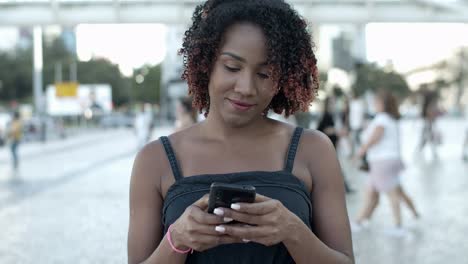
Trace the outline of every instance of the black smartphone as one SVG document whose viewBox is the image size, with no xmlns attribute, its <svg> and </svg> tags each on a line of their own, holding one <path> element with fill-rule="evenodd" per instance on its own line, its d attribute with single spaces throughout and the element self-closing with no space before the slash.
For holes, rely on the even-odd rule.
<svg viewBox="0 0 468 264">
<path fill-rule="evenodd" d="M 214 209 L 219 207 L 230 208 L 231 204 L 240 202 L 243 203 L 253 203 L 255 200 L 256 191 L 254 186 L 248 185 L 238 185 L 234 184 L 218 183 L 216 182 L 211 185 L 210 189 L 208 211 L 209 213 L 213 213 Z"/>
</svg>

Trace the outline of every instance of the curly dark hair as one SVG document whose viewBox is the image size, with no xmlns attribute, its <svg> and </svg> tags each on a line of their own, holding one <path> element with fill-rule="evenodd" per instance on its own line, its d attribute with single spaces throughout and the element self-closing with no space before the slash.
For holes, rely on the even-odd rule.
<svg viewBox="0 0 468 264">
<path fill-rule="evenodd" d="M 316 95 L 319 87 L 317 60 L 313 51 L 314 45 L 310 34 L 307 29 L 307 24 L 290 5 L 281 0 L 209 0 L 196 7 L 192 18 L 193 24 L 185 33 L 182 49 L 178 52 L 183 56 L 184 70 L 181 77 L 188 82 L 189 93 L 193 98 L 193 104 L 201 113 L 204 109 L 207 116 L 209 110 L 209 101 L 208 86 L 211 70 L 219 51 L 224 32 L 231 25 L 241 22 L 248 22 L 260 26 L 267 40 L 267 62 L 272 70 L 272 78 L 278 85 L 279 92 L 273 98 L 266 111 L 271 109 L 276 113 L 284 113 L 288 116 L 300 110 L 306 111 Z"/>
</svg>

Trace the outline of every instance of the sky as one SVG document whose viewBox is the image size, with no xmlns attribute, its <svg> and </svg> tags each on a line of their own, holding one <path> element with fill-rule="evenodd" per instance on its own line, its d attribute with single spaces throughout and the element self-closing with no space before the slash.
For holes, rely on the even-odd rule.
<svg viewBox="0 0 468 264">
<path fill-rule="evenodd" d="M 468 24 L 442 24 L 434 23 L 430 24 L 404 23 L 371 23 L 366 26 L 367 59 L 372 62 L 377 62 L 383 66 L 390 60 L 397 71 L 406 72 L 412 69 L 437 62 L 452 55 L 459 46 L 468 46 Z M 100 25 L 83 24 L 76 27 L 77 41 L 77 52 L 80 60 L 87 60 L 93 57 L 105 57 L 118 64 L 125 75 L 131 75 L 132 69 L 147 64 L 158 64 L 164 59 L 167 48 L 166 37 L 169 29 L 163 24 L 140 24 Z M 318 55 L 319 61 L 325 61 L 330 59 L 331 45 L 329 41 L 332 37 L 336 36 L 340 29 L 335 26 L 326 25 L 321 27 L 320 32 L 321 39 L 318 46 Z M 0 32 L 0 48 L 4 48 L 14 43 L 16 36 L 13 29 L 3 28 Z"/>
<path fill-rule="evenodd" d="M 442 24 L 434 23 L 430 24 L 384 23 L 371 23 L 366 26 L 367 59 L 372 62 L 376 62 L 384 66 L 390 60 L 397 71 L 403 72 L 439 61 L 452 55 L 455 49 L 461 46 L 468 46 L 468 24 Z M 108 57 L 112 60 L 120 62 L 125 72 L 131 72 L 131 68 L 144 63 L 157 63 L 163 60 L 166 48 L 165 37 L 168 29 L 162 25 L 81 25 L 77 28 L 78 50 L 79 57 L 83 59 L 89 58 L 93 54 Z M 324 26 L 320 33 L 326 39 L 331 27 Z M 326 47 L 322 46 L 318 49 L 319 60 L 322 52 L 326 61 Z"/>
<path fill-rule="evenodd" d="M 141 24 L 99 25 L 83 24 L 76 27 L 77 45 L 77 53 L 80 60 L 89 60 L 92 56 L 101 57 L 105 57 L 119 64 L 121 71 L 126 75 L 131 75 L 133 69 L 141 66 L 145 64 L 158 64 L 163 61 L 166 53 L 166 41 L 167 27 L 161 24 Z"/>
<path fill-rule="evenodd" d="M 449 57 L 453 56 L 454 51 L 461 46 L 468 47 L 468 24 L 446 24 L 438 23 L 428 24 L 406 23 L 372 23 L 367 25 L 366 32 L 367 57 L 369 61 L 374 61 L 384 65 L 390 59 L 397 71 L 406 72 L 415 68 L 435 63 Z"/>
</svg>

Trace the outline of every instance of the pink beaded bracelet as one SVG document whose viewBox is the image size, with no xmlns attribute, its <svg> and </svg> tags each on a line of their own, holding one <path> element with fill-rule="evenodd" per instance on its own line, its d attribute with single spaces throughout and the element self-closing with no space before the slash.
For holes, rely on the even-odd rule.
<svg viewBox="0 0 468 264">
<path fill-rule="evenodd" d="M 171 238 L 171 234 L 172 224 L 171 224 L 168 229 L 168 232 L 167 237 L 170 247 L 171 245 L 172 250 L 178 253 L 182 254 L 186 254 L 190 252 L 191 254 L 193 253 L 193 249 L 191 248 L 186 249 L 188 250 L 181 250 L 175 247 L 173 243 Z"/>
</svg>

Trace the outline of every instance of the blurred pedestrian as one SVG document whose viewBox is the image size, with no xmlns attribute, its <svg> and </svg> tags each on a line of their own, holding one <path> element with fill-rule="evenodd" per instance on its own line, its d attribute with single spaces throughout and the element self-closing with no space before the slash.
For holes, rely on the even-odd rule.
<svg viewBox="0 0 468 264">
<path fill-rule="evenodd" d="M 442 140 L 440 132 L 436 129 L 435 125 L 437 120 L 441 113 L 438 107 L 438 97 L 436 93 L 432 93 L 426 92 L 423 97 L 422 111 L 423 123 L 423 128 L 421 132 L 420 142 L 418 148 L 418 152 L 422 152 L 425 146 L 429 145 L 432 151 L 433 158 L 438 159 L 437 147 L 441 142 Z"/>
<path fill-rule="evenodd" d="M 462 149 L 462 158 L 464 161 L 468 161 L 468 102 L 465 107 L 465 123 L 466 127 L 465 130 L 465 134 L 464 141 Z"/>
<path fill-rule="evenodd" d="M 327 97 L 324 101 L 323 108 L 323 112 L 320 121 L 319 121 L 317 129 L 327 135 L 330 140 L 335 148 L 335 149 L 338 154 L 338 144 L 337 144 L 342 132 L 336 128 L 336 124 L 334 116 L 334 106 L 332 97 Z M 348 194 L 353 192 L 345 178 L 344 178 L 345 190 Z"/>
<path fill-rule="evenodd" d="M 351 152 L 353 156 L 356 151 L 355 151 L 358 145 L 359 147 L 360 143 L 361 134 L 363 130 L 365 122 L 366 109 L 364 100 L 358 96 L 356 92 L 352 92 L 352 97 L 349 104 L 349 124 L 351 131 L 350 135 L 351 137 Z"/>
<path fill-rule="evenodd" d="M 154 111 L 153 106 L 149 103 L 145 103 L 144 106 L 144 112 L 146 116 L 147 120 L 148 124 L 149 122 L 148 129 L 147 142 L 151 141 L 153 135 L 153 131 L 156 126 L 156 120 Z"/>
<path fill-rule="evenodd" d="M 137 149 L 139 150 L 144 147 L 145 144 L 149 141 L 151 133 L 151 126 L 152 121 L 149 116 L 147 112 L 145 111 L 145 107 L 143 104 L 138 107 L 138 110 L 135 117 L 134 124 L 134 128 L 137 140 Z"/>
<path fill-rule="evenodd" d="M 175 131 L 179 131 L 187 128 L 191 126 L 197 122 L 197 118 L 198 114 L 196 110 L 192 105 L 192 98 L 188 97 L 182 97 L 184 98 L 180 98 L 176 106 L 176 112 Z"/>
<path fill-rule="evenodd" d="M 317 130 L 318 130 L 322 132 L 328 136 L 332 143 L 336 150 L 336 148 L 337 144 L 339 136 L 338 137 L 338 132 L 335 125 L 334 114 L 334 108 L 333 101 L 330 97 L 326 97 L 324 101 L 323 106 L 323 111 L 322 115 L 318 124 Z"/>
<path fill-rule="evenodd" d="M 12 159 L 12 167 L 13 175 L 17 175 L 19 168 L 19 156 L 18 151 L 21 139 L 22 139 L 23 133 L 23 124 L 21 120 L 20 114 L 17 110 L 13 113 L 13 117 L 11 121 L 8 126 L 7 138 L 10 144 L 11 155 Z"/>
<path fill-rule="evenodd" d="M 376 115 L 363 133 L 363 144 L 357 154 L 357 158 L 361 158 L 367 153 L 370 170 L 364 205 L 357 219 L 353 224 L 353 229 L 358 230 L 367 224 L 379 202 L 379 193 L 384 193 L 389 196 L 394 220 L 395 227 L 389 230 L 392 235 L 404 235 L 405 231 L 402 227 L 400 204 L 402 202 L 409 208 L 415 217 L 419 216 L 411 199 L 403 189 L 400 179 L 400 174 L 404 168 L 400 148 L 401 142 L 398 121 L 400 116 L 396 99 L 389 91 L 381 91 L 374 99 L 375 103 Z"/>
<path fill-rule="evenodd" d="M 197 6 L 193 16 L 193 25 L 184 35 L 183 47 L 184 75 L 196 108 L 208 114 L 205 120 L 146 146 L 137 156 L 133 168 L 130 191 L 130 217 L 128 247 L 128 263 L 222 263 L 227 264 L 286 263 L 353 263 L 352 242 L 346 208 L 342 174 L 333 147 L 321 132 L 306 130 L 268 118 L 268 111 L 284 112 L 286 116 L 308 109 L 318 88 L 318 71 L 312 43 L 307 24 L 290 5 L 281 0 L 209 0 Z M 256 200 L 252 203 L 234 203 L 228 208 L 216 208 L 213 214 L 207 213 L 208 193 L 213 182 L 256 186 Z M 244 224 L 232 224 L 233 220 Z"/>
<path fill-rule="evenodd" d="M 5 141 L 6 141 L 4 136 L 4 132 L 0 126 L 0 147 L 3 147 L 5 145 Z"/>
<path fill-rule="evenodd" d="M 351 151 L 352 145 L 351 147 L 352 142 L 350 136 L 351 131 L 350 122 L 350 102 L 348 97 L 344 96 L 343 107 L 342 111 L 340 114 L 341 121 L 342 123 L 339 142 L 338 144 L 341 146 L 341 150 L 344 155 L 349 158 L 352 158 L 352 149 Z"/>
</svg>

